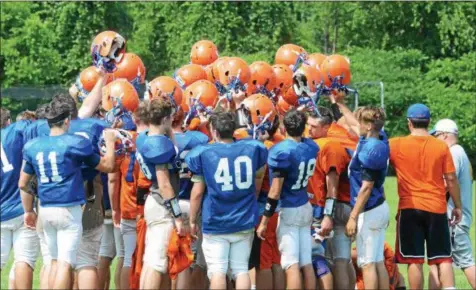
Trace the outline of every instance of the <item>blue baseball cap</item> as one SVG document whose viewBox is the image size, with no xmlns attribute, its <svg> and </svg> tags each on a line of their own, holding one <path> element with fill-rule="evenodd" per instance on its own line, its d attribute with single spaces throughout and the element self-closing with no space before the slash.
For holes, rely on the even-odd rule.
<svg viewBox="0 0 476 290">
<path fill-rule="evenodd" d="M 430 118 L 431 117 L 429 108 L 426 105 L 418 103 L 419 104 L 414 104 L 409 107 L 407 113 L 407 118 L 412 119 L 416 119 L 429 120 Z"/>
</svg>

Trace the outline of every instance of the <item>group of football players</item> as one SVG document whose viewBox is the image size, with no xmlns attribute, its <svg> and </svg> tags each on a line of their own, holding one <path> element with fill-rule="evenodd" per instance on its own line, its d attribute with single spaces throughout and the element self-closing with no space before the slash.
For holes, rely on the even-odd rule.
<svg viewBox="0 0 476 290">
<path fill-rule="evenodd" d="M 112 278 L 119 289 L 197 288 L 274 289 L 354 289 L 356 282 L 355 270 L 351 260 L 351 245 L 356 240 L 357 266 L 362 269 L 365 288 L 401 289 L 406 286 L 394 267 L 391 279 L 384 263 L 384 242 L 390 214 L 383 189 L 391 149 L 383 129 L 385 114 L 382 108 L 367 106 L 353 112 L 343 103 L 351 76 L 349 59 L 339 55 L 309 54 L 297 45 L 287 44 L 277 49 L 274 66 L 260 60 L 249 65 L 240 57 L 219 57 L 217 47 L 211 41 L 201 40 L 192 46 L 189 63 L 176 70 L 173 77 L 160 76 L 146 83 L 146 68 L 138 55 L 126 51 L 126 40 L 116 32 L 106 31 L 96 36 L 91 47 L 94 65 L 81 72 L 67 94 L 55 95 L 49 104 L 39 106 L 36 114 L 24 114 L 23 120 L 11 123 L 7 111 L 2 108 L 2 211 L 1 216 L 2 232 L 1 265 L 3 269 L 13 246 L 15 265 L 10 276 L 12 289 L 30 288 L 38 252 L 41 247 L 42 263 L 39 286 L 43 289 L 108 289 Z M 409 108 L 408 119 L 424 118 L 425 106 L 419 104 Z M 450 189 L 457 209 L 461 207 L 457 190 Z M 329 108 L 318 105 L 322 95 L 329 99 Z M 110 265 L 116 257 L 115 277 L 111 277 Z"/>
</svg>

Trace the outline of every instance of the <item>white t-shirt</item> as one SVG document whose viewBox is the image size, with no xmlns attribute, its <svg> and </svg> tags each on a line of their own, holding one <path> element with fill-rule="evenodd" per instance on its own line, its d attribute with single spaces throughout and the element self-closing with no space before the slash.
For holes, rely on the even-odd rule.
<svg viewBox="0 0 476 290">
<path fill-rule="evenodd" d="M 459 184 L 463 209 L 463 217 L 460 226 L 465 226 L 469 228 L 471 227 L 472 219 L 472 206 L 473 204 L 472 181 L 473 176 L 471 164 L 466 153 L 462 146 L 457 144 L 450 147 L 450 152 L 451 152 L 456 170 L 456 174 Z M 451 212 L 455 205 L 450 197 L 448 204 L 448 216 L 451 217 Z"/>
</svg>

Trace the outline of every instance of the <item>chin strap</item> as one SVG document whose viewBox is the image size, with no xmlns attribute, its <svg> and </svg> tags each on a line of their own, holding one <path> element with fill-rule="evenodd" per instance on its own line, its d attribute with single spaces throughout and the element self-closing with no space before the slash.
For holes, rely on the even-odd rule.
<svg viewBox="0 0 476 290">
<path fill-rule="evenodd" d="M 111 61 L 111 59 L 107 57 L 104 57 L 99 54 L 98 46 L 94 46 L 92 51 L 93 65 L 99 68 L 102 67 L 106 72 L 111 73 L 115 71 L 116 70 L 116 66 L 115 61 Z"/>
<path fill-rule="evenodd" d="M 88 96 L 89 92 L 86 91 L 82 85 L 80 81 L 80 76 L 78 75 L 77 79 L 76 77 L 75 85 L 79 92 L 78 96 L 78 100 L 79 102 L 83 102 L 86 97 Z"/>
<path fill-rule="evenodd" d="M 292 51 L 298 56 L 292 69 L 293 73 L 296 72 L 303 63 L 306 64 L 308 64 L 307 60 L 306 62 L 307 56 L 307 54 L 303 52 L 304 53 L 300 53 L 296 51 Z"/>
</svg>

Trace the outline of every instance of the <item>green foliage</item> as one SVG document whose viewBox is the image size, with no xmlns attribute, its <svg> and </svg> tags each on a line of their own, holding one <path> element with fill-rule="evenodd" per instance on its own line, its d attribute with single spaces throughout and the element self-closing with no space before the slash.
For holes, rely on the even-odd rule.
<svg viewBox="0 0 476 290">
<path fill-rule="evenodd" d="M 465 2 L 268 2 L 29 2 L 1 3 L 1 29 L 0 78 L 2 88 L 25 85 L 30 86 L 57 85 L 68 87 L 80 71 L 91 64 L 90 45 L 94 36 L 102 30 L 115 30 L 127 38 L 127 50 L 139 54 L 147 68 L 147 79 L 151 80 L 160 75 L 172 75 L 175 70 L 188 62 L 191 45 L 201 39 L 210 39 L 218 46 L 221 56 L 240 56 L 250 63 L 261 59 L 273 63 L 275 51 L 284 43 L 295 43 L 302 46 L 310 53 L 344 53 L 351 58 L 353 79 L 352 84 L 360 91 L 360 105 L 379 103 L 380 92 L 378 85 L 364 86 L 364 82 L 382 81 L 385 86 L 385 105 L 388 116 L 386 128 L 391 135 L 406 134 L 405 110 L 411 103 L 426 102 L 432 110 L 434 120 L 444 117 L 454 118 L 461 127 L 461 140 L 472 156 L 476 156 L 475 103 L 476 84 L 475 79 L 476 3 Z M 2 105 L 18 110 L 18 104 L 3 96 Z"/>
<path fill-rule="evenodd" d="M 476 164 L 476 86 L 475 82 L 476 78 L 476 53 L 472 52 L 456 60 L 452 59 L 444 59 L 435 61 L 430 64 L 428 72 L 425 77 L 426 89 L 425 93 L 428 103 L 431 106 L 433 123 L 442 118 L 449 118 L 457 122 L 459 129 L 460 141 L 466 149 L 473 164 Z"/>
</svg>

